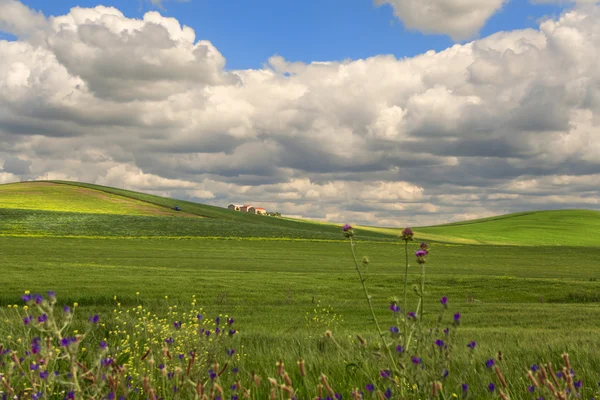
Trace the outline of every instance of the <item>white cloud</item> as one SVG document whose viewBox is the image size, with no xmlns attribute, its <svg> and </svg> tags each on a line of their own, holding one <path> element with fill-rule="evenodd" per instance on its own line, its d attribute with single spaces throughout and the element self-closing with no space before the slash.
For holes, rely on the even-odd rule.
<svg viewBox="0 0 600 400">
<path fill-rule="evenodd" d="M 476 35 L 488 19 L 500 9 L 507 0 L 380 0 L 373 0 L 378 5 L 389 4 L 394 8 L 394 13 L 403 23 L 406 28 L 420 31 L 425 33 L 446 34 L 456 40 L 468 39 Z"/>
<path fill-rule="evenodd" d="M 225 57 L 209 42 L 197 39 L 192 29 L 152 11 L 140 19 L 130 19 L 112 7 L 74 8 L 69 14 L 48 19 L 16 3 L 0 0 L 0 5 L 16 10 L 21 22 L 11 22 L 0 14 L 0 27 L 20 32 L 18 42 L 0 41 L 0 164 L 28 172 L 29 176 L 82 180 L 205 201 L 217 205 L 249 201 L 289 215 L 381 225 L 426 224 L 555 205 L 595 207 L 600 173 L 600 141 L 596 140 L 600 122 L 600 74 L 596 65 L 600 49 L 600 6 L 576 9 L 540 24 L 540 28 L 498 33 L 473 42 L 400 60 L 388 55 L 352 61 L 311 63 L 291 62 L 274 55 L 262 69 L 224 71 Z M 18 179 L 17 173 L 3 171 L 0 180 Z"/>
</svg>

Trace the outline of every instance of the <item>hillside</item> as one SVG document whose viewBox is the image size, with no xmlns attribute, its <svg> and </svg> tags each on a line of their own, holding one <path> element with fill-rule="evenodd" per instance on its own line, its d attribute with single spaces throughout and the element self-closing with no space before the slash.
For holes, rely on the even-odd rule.
<svg viewBox="0 0 600 400">
<path fill-rule="evenodd" d="M 87 183 L 60 181 L 28 182 L 0 185 L 0 235 L 9 236 L 145 237 L 189 238 L 198 237 L 299 239 L 316 240 L 341 240 L 340 225 L 314 221 L 262 216 L 231 211 L 224 208 Z M 416 240 L 456 244 L 514 245 L 529 246 L 600 246 L 600 212 L 588 210 L 557 210 L 518 213 L 428 227 L 413 227 Z M 401 229 L 358 226 L 356 239 L 371 241 L 396 241 Z M 179 213 L 171 209 L 176 205 L 182 209 Z"/>
<path fill-rule="evenodd" d="M 416 238 L 420 240 L 460 244 L 516 245 L 526 246 L 600 246 L 600 212 L 589 210 L 552 210 L 517 213 L 435 226 L 413 228 Z M 399 235 L 401 230 L 392 228 L 378 228 L 362 227 L 375 232 Z"/>
<path fill-rule="evenodd" d="M 0 235 L 7 236 L 139 237 L 191 238 L 196 237 L 251 238 L 333 240 L 343 240 L 340 227 L 332 225 L 320 225 L 274 217 L 262 216 L 236 212 L 223 208 L 86 183 L 58 181 L 28 182 L 0 185 Z M 396 241 L 395 236 L 377 232 L 364 231 L 361 240 Z M 182 209 L 178 212 L 171 209 L 176 205 Z"/>
</svg>

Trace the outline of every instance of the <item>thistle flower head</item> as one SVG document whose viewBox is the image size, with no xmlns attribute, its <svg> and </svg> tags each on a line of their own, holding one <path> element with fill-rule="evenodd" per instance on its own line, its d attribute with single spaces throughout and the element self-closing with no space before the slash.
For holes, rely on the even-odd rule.
<svg viewBox="0 0 600 400">
<path fill-rule="evenodd" d="M 348 224 L 344 224 L 342 228 L 343 234 L 346 238 L 348 238 L 354 236 L 354 231 L 352 226 Z"/>
<path fill-rule="evenodd" d="M 412 241 L 414 235 L 412 230 L 410 227 L 406 227 L 401 233 L 402 240 L 407 241 Z"/>
<path fill-rule="evenodd" d="M 426 263 L 427 256 L 428 254 L 427 250 L 418 250 L 415 254 L 417 261 L 418 264 L 422 264 Z"/>
</svg>

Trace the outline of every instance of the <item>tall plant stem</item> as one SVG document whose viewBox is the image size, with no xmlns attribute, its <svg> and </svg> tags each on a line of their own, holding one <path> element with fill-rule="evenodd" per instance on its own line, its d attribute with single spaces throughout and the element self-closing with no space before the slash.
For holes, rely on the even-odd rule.
<svg viewBox="0 0 600 400">
<path fill-rule="evenodd" d="M 395 370 L 397 370 L 396 362 L 386 341 L 375 314 L 370 295 L 365 284 L 365 280 L 360 270 L 354 249 L 354 243 L 351 236 L 350 238 L 351 250 L 356 270 L 359 276 L 360 281 L 372 315 L 375 324 L 383 345 L 386 349 L 391 362 Z"/>
<path fill-rule="evenodd" d="M 424 292 L 425 278 L 424 280 L 425 272 L 425 263 L 421 263 L 421 308 L 420 319 L 422 323 L 424 312 Z"/>
<path fill-rule="evenodd" d="M 408 241 L 405 241 L 405 265 L 404 288 L 404 300 L 402 312 L 403 313 L 404 329 L 404 348 L 407 348 L 408 342 L 407 344 L 407 340 L 408 322 L 406 316 L 408 311 L 407 310 L 407 295 L 408 273 Z"/>
</svg>

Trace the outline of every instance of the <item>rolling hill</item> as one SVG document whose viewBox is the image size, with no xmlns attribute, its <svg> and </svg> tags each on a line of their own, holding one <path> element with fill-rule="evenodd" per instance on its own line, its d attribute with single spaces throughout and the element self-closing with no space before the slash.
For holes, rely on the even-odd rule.
<svg viewBox="0 0 600 400">
<path fill-rule="evenodd" d="M 342 240 L 339 225 L 294 219 L 261 216 L 231 211 L 224 208 L 168 198 L 127 190 L 85 183 L 62 181 L 43 181 L 0 185 L 0 235 L 11 236 L 137 237 L 193 238 L 198 237 L 296 239 L 315 240 Z M 600 246 L 600 212 L 588 210 L 556 210 L 517 213 L 435 226 L 413 228 L 416 240 L 455 244 L 470 244 L 532 246 Z M 357 239 L 371 241 L 396 241 L 401 229 L 358 226 Z M 171 209 L 177 205 L 182 209 L 179 213 Z"/>
<path fill-rule="evenodd" d="M 191 238 L 198 237 L 293 239 L 316 240 L 343 240 L 340 227 L 332 224 L 315 224 L 281 218 L 241 213 L 218 207 L 115 188 L 78 182 L 54 181 L 26 182 L 0 185 L 0 235 L 9 236 L 109 237 Z M 396 241 L 395 236 L 380 232 L 362 231 L 361 240 Z M 171 209 L 176 205 L 182 209 L 178 212 Z"/>
<path fill-rule="evenodd" d="M 553 210 L 549 211 L 538 211 L 517 213 L 434 226 L 422 227 L 414 227 L 415 237 L 421 240 L 458 244 L 512 245 L 519 246 L 600 246 L 600 212 L 591 210 Z M 376 232 L 399 235 L 401 229 L 387 228 L 361 227 Z"/>
</svg>

